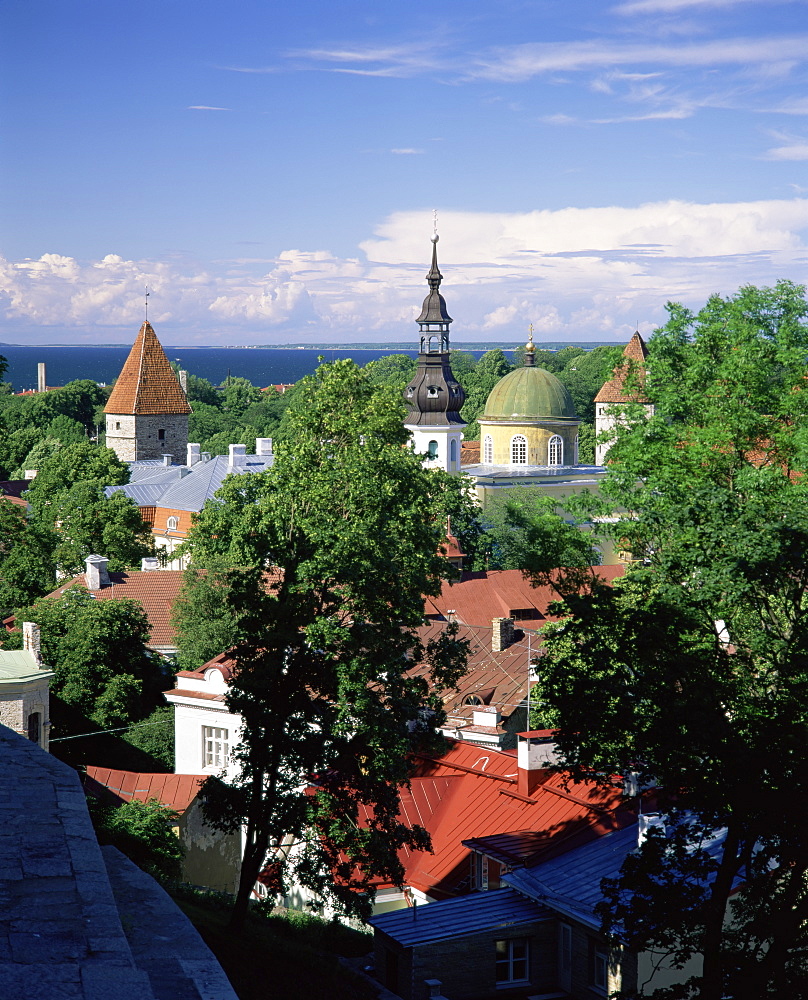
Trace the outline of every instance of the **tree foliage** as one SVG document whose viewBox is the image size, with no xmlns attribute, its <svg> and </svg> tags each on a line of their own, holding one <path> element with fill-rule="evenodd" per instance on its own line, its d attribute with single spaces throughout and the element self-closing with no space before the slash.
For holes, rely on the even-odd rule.
<svg viewBox="0 0 808 1000">
<path fill-rule="evenodd" d="M 559 610 L 568 617 L 548 629 L 540 695 L 544 708 L 559 725 L 563 760 L 578 773 L 634 775 L 660 785 L 669 836 L 652 838 L 609 888 L 605 923 L 617 941 L 637 949 L 653 946 L 668 952 L 679 966 L 691 955 L 703 955 L 701 972 L 685 985 L 655 994 L 669 998 L 803 997 L 808 979 L 808 843 L 800 813 L 808 784 L 804 750 L 808 736 L 808 563 L 808 396 L 805 379 L 808 350 L 808 310 L 803 289 L 784 281 L 771 289 L 744 288 L 730 298 L 713 297 L 697 315 L 672 304 L 669 322 L 650 340 L 647 391 L 657 410 L 651 418 L 628 406 L 612 452 L 601 513 L 617 516 L 612 535 L 641 558 L 622 586 L 568 599 Z M 739 878 L 744 884 L 735 897 L 731 890 Z M 719 846 L 713 834 L 724 830 Z"/>
<path fill-rule="evenodd" d="M 16 622 L 30 621 L 40 625 L 42 658 L 55 672 L 50 690 L 66 703 L 77 707 L 89 718 L 103 727 L 111 728 L 141 719 L 153 710 L 169 682 L 159 658 L 145 649 L 144 645 L 149 639 L 148 621 L 141 605 L 133 600 L 95 599 L 83 588 L 74 585 L 57 598 L 44 598 L 16 612 Z"/>
<path fill-rule="evenodd" d="M 367 892 L 376 877 L 401 880 L 398 848 L 426 844 L 424 830 L 405 828 L 398 820 L 397 786 L 407 781 L 407 752 L 434 739 L 432 723 L 442 712 L 437 689 L 454 684 L 464 664 L 465 650 L 451 632 L 425 650 L 417 639 L 426 595 L 437 593 L 450 568 L 438 552 L 445 523 L 439 504 L 448 476 L 424 469 L 409 447 L 402 423 L 403 405 L 395 390 L 379 386 L 350 361 L 337 361 L 304 380 L 286 416 L 289 443 L 279 444 L 274 467 L 266 473 L 228 479 L 213 502 L 207 504 L 191 531 L 190 547 L 196 564 L 230 562 L 225 584 L 236 627 L 237 674 L 227 704 L 244 719 L 243 740 L 235 754 L 241 775 L 233 787 L 211 782 L 205 788 L 209 816 L 226 828 L 244 824 L 246 846 L 234 923 L 241 922 L 253 881 L 270 855 L 282 861 L 281 845 L 291 837 L 304 841 L 287 857 L 287 872 L 356 913 L 367 909 Z M 407 673 L 408 653 L 433 664 L 435 689 Z M 305 796 L 303 786 L 313 779 L 317 793 Z"/>
<path fill-rule="evenodd" d="M 105 805 L 91 801 L 91 814 L 99 843 L 116 847 L 142 869 L 152 876 L 161 880 L 180 878 L 185 851 L 173 828 L 177 815 L 154 798 L 146 803 L 134 799 L 119 806 Z"/>
</svg>

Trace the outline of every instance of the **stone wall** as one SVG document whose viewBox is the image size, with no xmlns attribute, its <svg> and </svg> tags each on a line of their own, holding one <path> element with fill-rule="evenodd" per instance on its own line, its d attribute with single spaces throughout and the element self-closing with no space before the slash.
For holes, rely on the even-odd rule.
<svg viewBox="0 0 808 1000">
<path fill-rule="evenodd" d="M 161 458 L 167 454 L 172 455 L 176 463 L 185 463 L 188 440 L 188 416 L 183 414 L 132 415 L 120 414 L 107 414 L 106 421 L 106 445 L 113 449 L 121 460 L 128 462 Z"/>
</svg>

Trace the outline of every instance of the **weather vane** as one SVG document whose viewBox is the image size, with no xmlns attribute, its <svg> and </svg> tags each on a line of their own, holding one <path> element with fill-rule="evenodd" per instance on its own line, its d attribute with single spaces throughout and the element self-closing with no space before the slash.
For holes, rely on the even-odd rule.
<svg viewBox="0 0 808 1000">
<path fill-rule="evenodd" d="M 145 321 L 148 322 L 148 305 L 149 293 L 149 287 L 147 283 L 145 286 Z"/>
<path fill-rule="evenodd" d="M 439 224 L 437 223 L 438 215 L 437 209 L 433 209 L 433 241 L 437 243 L 438 235 L 437 229 Z"/>
</svg>

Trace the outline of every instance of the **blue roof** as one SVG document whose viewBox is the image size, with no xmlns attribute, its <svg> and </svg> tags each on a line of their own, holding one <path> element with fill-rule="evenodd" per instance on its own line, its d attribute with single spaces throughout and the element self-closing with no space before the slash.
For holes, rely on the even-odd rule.
<svg viewBox="0 0 808 1000">
<path fill-rule="evenodd" d="M 504 882 L 533 899 L 595 928 L 600 927 L 600 920 L 594 916 L 594 906 L 602 900 L 601 881 L 605 878 L 616 878 L 626 857 L 638 847 L 638 826 L 633 824 L 621 830 L 607 834 L 591 842 L 545 862 L 526 869 L 518 869 L 502 876 Z M 726 836 L 723 829 L 705 846 L 708 853 L 717 857 Z"/>
<path fill-rule="evenodd" d="M 371 918 L 369 923 L 376 929 L 383 932 L 405 947 L 474 934 L 490 930 L 498 930 L 552 918 L 548 909 L 510 888 L 484 892 L 478 892 L 448 900 L 388 912 Z"/>
</svg>

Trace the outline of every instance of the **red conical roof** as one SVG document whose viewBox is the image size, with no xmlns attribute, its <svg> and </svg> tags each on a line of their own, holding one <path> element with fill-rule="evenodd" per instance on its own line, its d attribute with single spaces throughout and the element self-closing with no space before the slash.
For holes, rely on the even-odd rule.
<svg viewBox="0 0 808 1000">
<path fill-rule="evenodd" d="M 148 322 L 144 322 L 105 407 L 105 413 L 146 415 L 151 414 L 189 414 L 191 410 L 186 397 L 152 327 Z"/>
<path fill-rule="evenodd" d="M 593 400 L 597 403 L 627 403 L 631 402 L 648 403 L 647 398 L 642 390 L 645 377 L 645 365 L 648 352 L 644 341 L 637 330 L 623 351 L 623 360 L 615 367 L 612 378 L 603 385 Z M 630 375 L 632 384 L 630 389 L 625 386 Z"/>
</svg>

